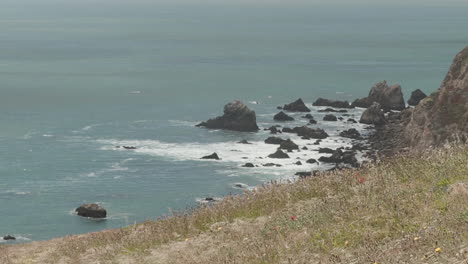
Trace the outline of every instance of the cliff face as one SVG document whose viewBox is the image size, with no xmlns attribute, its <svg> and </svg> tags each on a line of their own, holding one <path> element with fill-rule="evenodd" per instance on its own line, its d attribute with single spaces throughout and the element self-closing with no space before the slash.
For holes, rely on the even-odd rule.
<svg viewBox="0 0 468 264">
<path fill-rule="evenodd" d="M 468 47 L 465 47 L 461 52 L 457 54 L 452 64 L 448 73 L 437 92 L 422 100 L 414 110 L 410 121 L 405 130 L 405 135 L 412 147 L 418 148 L 422 148 L 430 146 L 439 146 L 450 141 L 457 141 L 468 142 Z"/>
</svg>

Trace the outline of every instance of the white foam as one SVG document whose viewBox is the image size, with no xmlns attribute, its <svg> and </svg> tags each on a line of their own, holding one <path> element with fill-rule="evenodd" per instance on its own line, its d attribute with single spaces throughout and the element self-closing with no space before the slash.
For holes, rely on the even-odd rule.
<svg viewBox="0 0 468 264">
<path fill-rule="evenodd" d="M 186 121 L 184 120 L 169 120 L 169 124 L 170 123 L 177 126 L 186 126 L 193 127 L 199 123 L 201 122 Z"/>
</svg>

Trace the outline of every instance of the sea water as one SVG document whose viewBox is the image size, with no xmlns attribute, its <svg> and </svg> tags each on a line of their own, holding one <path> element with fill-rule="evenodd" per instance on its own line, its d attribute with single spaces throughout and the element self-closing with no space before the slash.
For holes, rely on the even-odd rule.
<svg viewBox="0 0 468 264">
<path fill-rule="evenodd" d="M 251 187 L 273 180 L 293 178 L 296 171 L 327 169 L 327 165 L 305 164 L 306 159 L 319 157 L 316 148 L 349 146 L 349 140 L 338 137 L 339 131 L 354 127 L 367 134 L 364 125 L 339 122 L 322 122 L 323 114 L 310 104 L 318 97 L 347 100 L 365 96 L 373 83 L 383 80 L 401 84 L 407 99 L 412 90 L 419 89 L 429 93 L 438 88 L 455 54 L 468 44 L 468 6 L 409 6 L 297 4 L 164 4 L 160 2 L 124 1 L 1 1 L 0 10 L 0 235 L 13 234 L 22 242 L 119 227 L 169 214 L 170 210 L 181 210 L 195 206 L 200 198 L 242 193 L 234 184 L 241 183 Z M 318 126 L 332 135 L 319 146 L 309 146 L 310 142 L 288 135 L 297 143 L 310 149 L 291 154 L 291 159 L 278 161 L 265 158 L 277 148 L 263 143 L 270 132 L 245 133 L 195 128 L 198 122 L 220 115 L 225 104 L 238 98 L 256 111 L 261 129 L 277 124 L 273 119 L 277 107 L 301 97 L 311 107 Z M 72 213 L 81 203 L 100 202 L 108 211 L 109 217 L 103 221 L 84 219 Z M 291 127 L 308 124 L 299 114 L 293 114 L 296 120 L 285 125 Z M 199 158 L 217 151 L 222 161 L 206 161 Z M 363 109 L 353 109 L 349 114 L 358 120 Z M 262 167 L 267 162 L 281 163 L 282 167 Z M 261 167 L 241 168 L 248 161 Z M 124 145 L 138 148 L 133 151 L 115 147 Z M 236 144 L 244 138 L 253 144 L 248 145 Z M 300 159 L 304 165 L 294 165 Z"/>
</svg>

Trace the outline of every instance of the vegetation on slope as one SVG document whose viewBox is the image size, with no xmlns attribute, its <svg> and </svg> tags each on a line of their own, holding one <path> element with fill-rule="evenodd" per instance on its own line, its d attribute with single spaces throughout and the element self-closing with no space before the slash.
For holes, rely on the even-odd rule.
<svg viewBox="0 0 468 264">
<path fill-rule="evenodd" d="M 166 218 L 139 224 L 120 229 L 14 246 L 4 246 L 0 248 L 0 263 L 326 263 L 468 263 L 468 148 L 456 147 L 399 157 L 357 170 L 348 170 L 333 172 L 287 184 L 270 184 L 239 196 L 231 196 L 213 207 L 202 207 Z"/>
</svg>

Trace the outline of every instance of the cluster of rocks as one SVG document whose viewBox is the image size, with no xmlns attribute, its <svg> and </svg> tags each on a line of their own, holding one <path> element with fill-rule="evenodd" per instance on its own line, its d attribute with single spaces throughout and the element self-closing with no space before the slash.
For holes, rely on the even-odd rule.
<svg viewBox="0 0 468 264">
<path fill-rule="evenodd" d="M 391 144 L 398 144 L 401 140 L 397 138 L 389 139 L 394 135 L 396 130 L 402 131 L 401 120 L 408 120 L 401 114 L 394 114 L 389 111 L 403 111 L 406 107 L 400 85 L 388 85 L 386 80 L 373 85 L 367 97 L 356 100 L 352 103 L 341 101 L 318 98 L 312 105 L 327 107 L 318 111 L 325 113 L 339 113 L 343 115 L 339 117 L 333 114 L 326 114 L 322 121 L 333 122 L 344 120 L 343 116 L 349 116 L 348 110 L 356 107 L 367 108 L 360 117 L 359 123 L 375 126 L 377 132 L 370 137 L 371 147 L 381 150 L 389 149 Z M 224 109 L 224 115 L 201 123 L 196 126 L 217 129 L 225 129 L 237 131 L 253 132 L 259 130 L 256 120 L 255 112 L 239 101 L 235 101 L 226 105 Z M 264 129 L 269 130 L 271 134 L 293 133 L 306 140 L 315 139 L 314 145 L 319 145 L 321 140 L 330 137 L 323 129 L 308 127 L 318 123 L 310 113 L 300 117 L 310 120 L 308 125 L 291 128 L 277 125 Z M 321 162 L 337 164 L 345 164 L 355 167 L 359 165 L 356 156 L 356 151 L 367 150 L 367 147 L 357 144 L 348 150 L 319 149 L 319 153 L 332 154 L 328 157 L 322 157 L 317 161 L 308 159 L 307 163 Z M 287 152 L 300 151 L 300 147 L 290 139 L 285 139 L 278 137 L 270 137 L 265 140 L 266 144 L 278 145 L 277 151 L 267 156 L 276 159 L 286 159 L 290 158 Z M 294 121 L 294 118 L 285 112 L 308 112 L 312 111 L 305 105 L 304 100 L 300 98 L 296 101 L 277 108 L 282 110 L 272 118 L 276 121 L 281 122 Z M 357 140 L 365 139 L 356 129 L 352 128 L 338 133 L 342 137 Z M 418 105 L 426 96 L 421 90 L 415 90 L 408 102 L 409 105 Z M 214 153 L 201 158 L 205 159 L 220 160 L 218 155 Z M 246 163 L 242 167 L 250 168 L 257 167 L 253 163 Z M 343 122 L 352 123 L 358 123 L 354 118 L 349 118 Z M 278 164 L 267 163 L 262 166 L 282 166 Z M 246 141 L 241 141 L 242 144 L 250 144 Z M 374 153 L 370 150 L 369 157 Z M 306 146 L 301 150 L 308 150 Z"/>
</svg>

